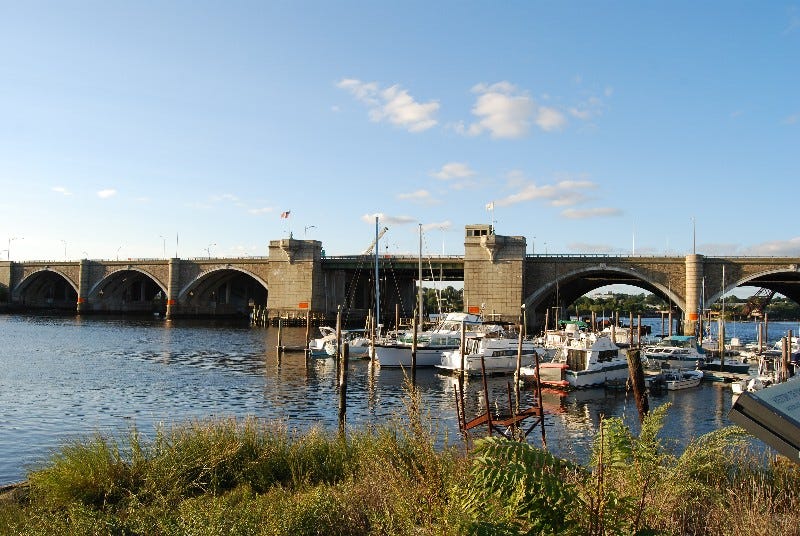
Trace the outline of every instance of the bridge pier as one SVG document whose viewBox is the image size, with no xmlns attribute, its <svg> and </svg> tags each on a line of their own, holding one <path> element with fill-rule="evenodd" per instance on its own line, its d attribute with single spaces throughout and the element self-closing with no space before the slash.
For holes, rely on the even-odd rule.
<svg viewBox="0 0 800 536">
<path fill-rule="evenodd" d="M 167 291 L 166 310 L 165 317 L 170 320 L 174 315 L 174 310 L 177 304 L 177 301 L 180 290 L 179 284 L 180 268 L 180 258 L 170 258 L 168 264 L 168 280 Z"/>
<path fill-rule="evenodd" d="M 701 301 L 704 272 L 704 256 L 699 254 L 686 255 L 685 262 L 685 297 L 686 297 L 684 314 L 683 331 L 684 335 L 696 335 L 699 328 L 699 323 L 702 305 Z"/>
<path fill-rule="evenodd" d="M 89 261 L 86 259 L 81 259 L 79 263 L 79 273 L 78 296 L 76 308 L 77 314 L 85 313 L 88 309 L 88 295 L 90 288 L 90 284 Z"/>
</svg>

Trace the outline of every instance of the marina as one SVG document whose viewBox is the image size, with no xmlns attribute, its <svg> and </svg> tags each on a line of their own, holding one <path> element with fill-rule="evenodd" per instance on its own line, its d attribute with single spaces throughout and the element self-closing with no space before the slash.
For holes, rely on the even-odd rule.
<svg viewBox="0 0 800 536">
<path fill-rule="evenodd" d="M 157 428 L 199 419 L 254 416 L 299 431 L 318 426 L 333 433 L 337 428 L 337 373 L 334 359 L 307 359 L 303 352 L 276 354 L 277 329 L 218 322 L 142 318 L 0 315 L 4 344 L 0 354 L 0 418 L 0 485 L 24 479 L 26 470 L 44 464 L 51 452 L 66 441 L 95 434 L 124 435 L 134 427 L 146 437 L 152 438 Z M 544 389 L 542 396 L 548 449 L 560 456 L 586 461 L 601 416 L 622 416 L 635 427 L 638 421 L 635 400 L 626 391 L 597 388 L 568 392 Z M 407 373 L 403 368 L 373 366 L 369 360 L 352 359 L 348 366 L 347 423 L 349 427 L 375 426 L 403 414 Z M 663 433 L 679 447 L 694 437 L 730 424 L 727 415 L 733 397 L 728 383 L 703 381 L 700 387 L 650 396 L 651 408 L 669 401 L 672 405 Z M 417 370 L 416 380 L 424 408 L 432 420 L 441 444 L 461 442 L 453 395 L 457 378 L 430 368 Z M 464 397 L 466 415 L 475 416 L 486 411 L 481 380 L 466 378 Z M 487 377 L 491 410 L 506 409 L 508 376 Z M 302 347 L 306 328 L 284 327 L 283 344 Z M 750 340 L 756 325 L 743 322 L 736 327 L 742 340 Z M 771 328 L 776 337 L 797 324 L 777 322 Z M 525 390 L 522 407 L 531 407 L 530 390 Z M 537 444 L 537 434 L 531 434 L 530 443 Z M 656 325 L 659 319 L 644 319 Z"/>
</svg>

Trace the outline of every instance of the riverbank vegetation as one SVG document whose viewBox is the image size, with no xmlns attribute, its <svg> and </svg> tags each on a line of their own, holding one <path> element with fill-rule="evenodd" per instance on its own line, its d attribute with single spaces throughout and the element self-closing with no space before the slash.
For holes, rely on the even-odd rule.
<svg viewBox="0 0 800 536">
<path fill-rule="evenodd" d="M 557 458 L 533 445 L 494 438 L 478 440 L 467 453 L 460 442 L 436 447 L 436 425 L 419 415 L 419 397 L 411 391 L 408 415 L 381 427 L 348 433 L 347 439 L 315 430 L 301 434 L 290 433 L 284 426 L 252 420 L 221 420 L 198 422 L 158 432 L 150 439 L 135 430 L 122 440 L 99 436 L 64 445 L 45 466 L 30 473 L 27 487 L 19 487 L 0 501 L 0 534 L 219 535 L 520 534 L 677 534 L 800 534 L 800 476 L 797 466 L 781 458 L 768 460 L 748 449 L 742 429 L 728 428 L 694 439 L 680 456 L 671 452 L 668 440 L 659 436 L 668 405 L 655 409 L 635 434 L 619 419 L 605 419 L 596 436 L 592 460 L 585 465 Z"/>
</svg>

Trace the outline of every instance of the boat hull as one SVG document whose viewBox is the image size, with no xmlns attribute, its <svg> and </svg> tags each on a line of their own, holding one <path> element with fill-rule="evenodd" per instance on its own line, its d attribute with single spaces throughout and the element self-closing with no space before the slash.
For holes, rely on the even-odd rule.
<svg viewBox="0 0 800 536">
<path fill-rule="evenodd" d="M 375 345 L 375 358 L 381 367 L 411 367 L 411 347 L 403 345 Z M 452 347 L 445 346 L 443 347 L 418 347 L 416 354 L 416 367 L 434 367 L 441 364 L 442 352 L 455 349 Z"/>
</svg>

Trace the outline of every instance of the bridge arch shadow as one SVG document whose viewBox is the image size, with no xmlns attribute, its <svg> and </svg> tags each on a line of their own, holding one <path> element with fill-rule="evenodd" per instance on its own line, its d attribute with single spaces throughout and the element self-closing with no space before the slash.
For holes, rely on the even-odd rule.
<svg viewBox="0 0 800 536">
<path fill-rule="evenodd" d="M 56 269 L 47 267 L 30 274 L 21 281 L 11 292 L 14 301 L 26 308 L 37 309 L 51 309 L 61 311 L 75 311 L 78 300 L 78 289 L 70 278 L 65 274 Z"/>
<path fill-rule="evenodd" d="M 207 270 L 201 273 L 180 291 L 177 298 L 178 305 L 176 314 L 183 315 L 214 316 L 248 316 L 252 306 L 266 306 L 268 298 L 268 285 L 263 279 L 249 271 L 234 266 L 226 266 Z"/>
<path fill-rule="evenodd" d="M 526 297 L 523 302 L 528 313 L 528 322 L 535 327 L 542 328 L 549 308 L 558 306 L 563 311 L 580 297 L 596 289 L 610 285 L 619 284 L 634 286 L 651 293 L 663 299 L 681 311 L 685 310 L 685 300 L 676 291 L 683 289 L 673 289 L 668 285 L 649 279 L 647 275 L 633 269 L 602 265 L 577 269 L 561 274 Z"/>
<path fill-rule="evenodd" d="M 13 301 L 26 308 L 48 310 L 75 311 L 78 297 L 78 290 L 68 276 L 54 268 L 43 268 L 28 275 L 11 291 Z"/>
<path fill-rule="evenodd" d="M 710 304 L 719 301 L 723 295 L 728 293 L 739 287 L 746 286 L 750 286 L 772 290 L 782 295 L 796 303 L 800 303 L 800 270 L 789 268 L 790 269 L 782 268 L 759 272 L 745 277 L 732 280 L 730 283 L 726 281 L 725 287 L 707 296 L 706 303 Z"/>
<path fill-rule="evenodd" d="M 93 312 L 137 314 L 164 314 L 166 310 L 167 291 L 157 279 L 147 272 L 133 267 L 129 267 L 114 271 L 95 284 L 89 291 L 87 298 Z"/>
</svg>

